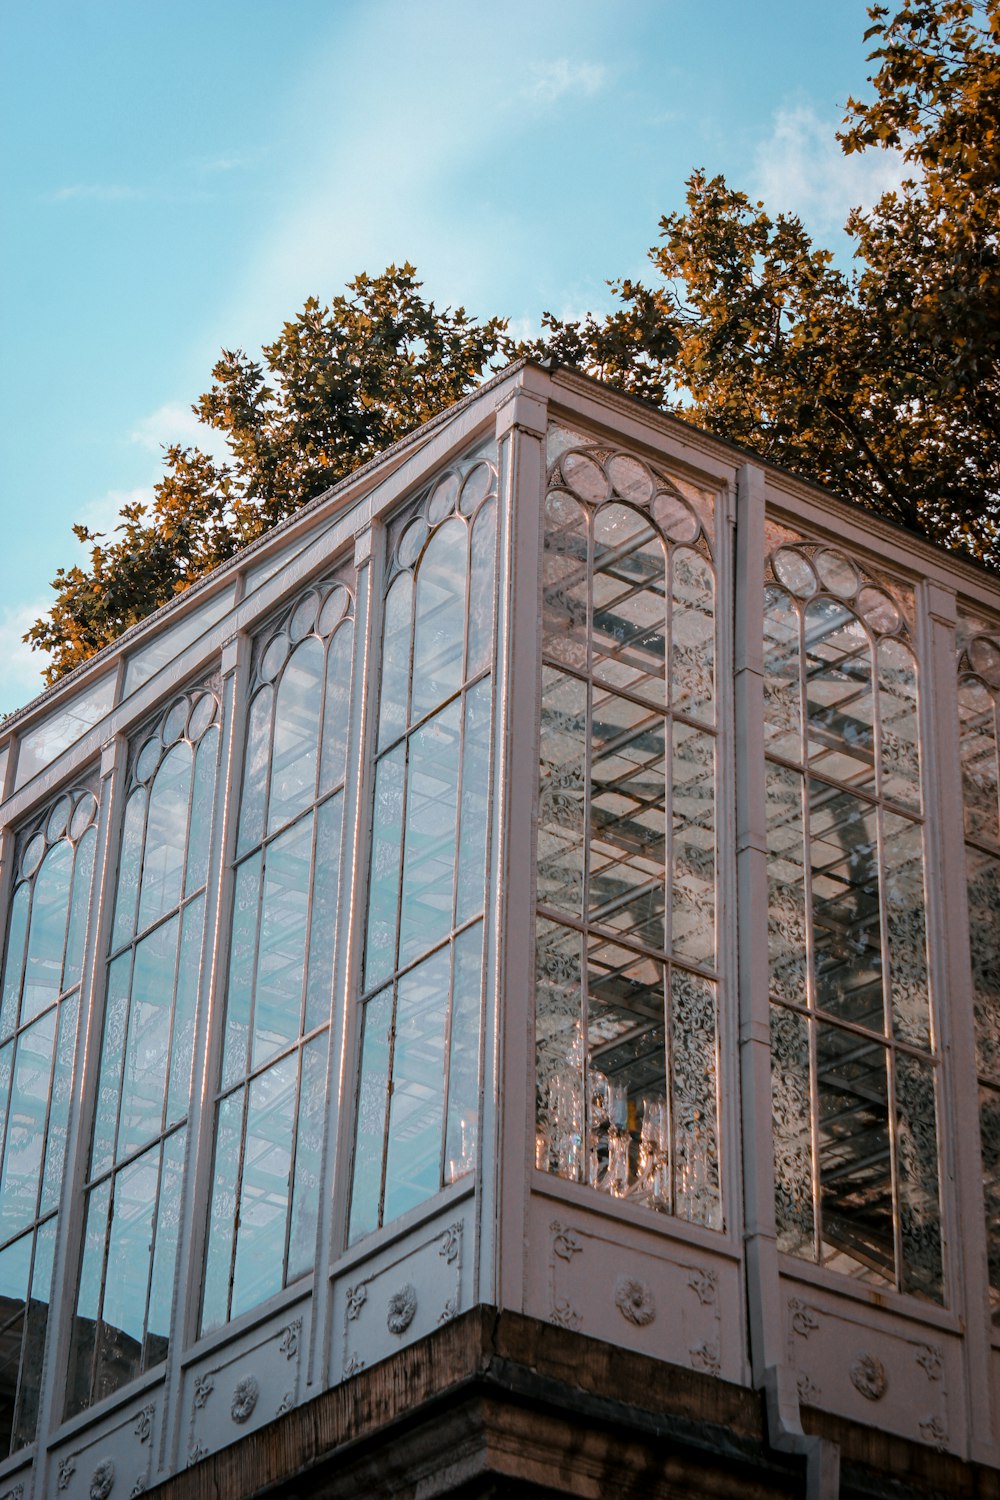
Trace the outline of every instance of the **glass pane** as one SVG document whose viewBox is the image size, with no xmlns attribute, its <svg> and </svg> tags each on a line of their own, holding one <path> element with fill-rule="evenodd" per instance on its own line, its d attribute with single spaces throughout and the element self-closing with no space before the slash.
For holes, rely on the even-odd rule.
<svg viewBox="0 0 1000 1500">
<path fill-rule="evenodd" d="M 32 1442 L 35 1436 L 40 1398 L 45 1341 L 52 1288 L 56 1219 L 50 1219 L 37 1232 L 31 1283 L 31 1295 L 26 1317 L 20 1394 L 12 1450 Z"/>
<path fill-rule="evenodd" d="M 590 920 L 631 935 L 648 946 L 662 949 L 665 944 L 665 779 L 664 756 L 665 724 L 663 713 L 606 693 L 595 686 L 591 727 L 591 780 L 589 870 Z"/>
<path fill-rule="evenodd" d="M 717 1230 L 723 1227 L 720 1182 L 717 1089 L 717 1050 L 715 985 L 697 976 L 674 968 L 671 975 L 671 1021 L 675 1213 L 679 1216 Z"/>
<path fill-rule="evenodd" d="M 671 950 L 675 954 L 714 968 L 716 943 L 715 918 L 715 739 L 676 721 L 673 725 L 672 795 Z"/>
<path fill-rule="evenodd" d="M 317 638 L 310 636 L 293 651 L 284 668 L 277 693 L 271 766 L 271 790 L 268 814 L 268 831 L 273 832 L 311 804 L 316 794 L 319 723 L 324 665 L 323 647 Z"/>
<path fill-rule="evenodd" d="M 159 1174 L 160 1150 L 158 1146 L 122 1170 L 115 1178 L 94 1395 L 96 1401 L 120 1388 L 140 1372 L 150 1271 L 154 1215 Z"/>
<path fill-rule="evenodd" d="M 31 1260 L 32 1236 L 27 1235 L 0 1252 L 0 1305 L 3 1309 L 4 1357 L 0 1363 L 0 1456 L 5 1457 L 11 1446 L 14 1427 L 14 1416 L 20 1368 Z"/>
<path fill-rule="evenodd" d="M 152 639 L 129 657 L 123 696 L 127 696 L 169 662 L 176 660 L 180 653 L 201 636 L 231 608 L 235 600 L 235 584 L 216 594 L 197 609 L 189 611 L 168 629 L 161 627 L 152 633 Z"/>
<path fill-rule="evenodd" d="M 392 991 L 387 989 L 366 1004 L 364 1011 L 364 1029 L 358 1099 L 358 1120 L 355 1145 L 349 1239 L 353 1243 L 379 1226 L 380 1203 L 388 1092 L 389 1057 L 392 1015 Z"/>
<path fill-rule="evenodd" d="M 248 1047 L 258 931 L 262 857 L 258 853 L 237 868 L 235 884 L 234 909 L 227 994 L 225 1033 L 222 1074 L 223 1087 L 245 1074 L 248 1064 Z"/>
<path fill-rule="evenodd" d="M 113 705 L 117 673 L 116 667 L 97 682 L 82 690 L 40 723 L 21 736 L 15 774 L 14 789 L 20 788 L 39 771 L 52 762 L 66 749 L 77 741 L 105 715 Z"/>
<path fill-rule="evenodd" d="M 807 973 L 806 898 L 803 814 L 803 778 L 796 772 L 767 762 L 766 767 L 766 793 L 768 848 L 768 926 L 771 993 L 774 997 L 804 1005 L 808 1003 Z"/>
<path fill-rule="evenodd" d="M 489 774 L 492 680 L 488 677 L 468 691 L 465 700 L 464 739 L 462 753 L 462 780 L 455 925 L 460 925 L 483 909 L 489 801 Z"/>
<path fill-rule="evenodd" d="M 153 922 L 177 905 L 181 898 L 183 871 L 189 814 L 189 800 L 192 776 L 192 749 L 185 741 L 173 747 L 160 765 L 151 787 L 146 836 L 143 851 L 138 930 L 143 931 Z"/>
<path fill-rule="evenodd" d="M 213 822 L 216 774 L 220 741 L 220 730 L 214 726 L 206 731 L 197 748 L 191 818 L 191 830 L 185 877 L 185 892 L 188 896 L 206 884 Z"/>
<path fill-rule="evenodd" d="M 236 1317 L 282 1288 L 284 1276 L 286 1225 L 290 1187 L 291 1151 L 296 1105 L 297 1055 L 293 1053 L 267 1070 L 250 1085 L 232 1297 L 231 1317 Z"/>
<path fill-rule="evenodd" d="M 545 529 L 543 567 L 543 649 L 546 657 L 581 671 L 587 671 L 589 659 L 589 585 L 587 523 L 584 508 L 562 491 L 554 491 L 545 500 Z"/>
<path fill-rule="evenodd" d="M 339 902 L 341 835 L 343 795 L 338 794 L 320 806 L 317 815 L 316 853 L 313 867 L 312 906 L 304 1031 L 308 1031 L 330 1019 L 332 1001 L 334 956 Z"/>
<path fill-rule="evenodd" d="M 887 639 L 879 642 L 878 649 L 881 794 L 919 810 L 921 805 L 916 662 L 910 650 L 899 640 Z"/>
<path fill-rule="evenodd" d="M 97 833 L 96 828 L 92 826 L 82 837 L 77 847 L 73 878 L 70 916 L 63 984 L 64 989 L 70 989 L 78 983 L 81 975 L 89 912 Z"/>
<path fill-rule="evenodd" d="M 59 1027 L 52 1084 L 40 1213 L 44 1213 L 57 1207 L 62 1182 L 65 1159 L 67 1122 L 72 1088 L 78 1002 L 76 996 L 66 1000 L 60 1008 Z"/>
<path fill-rule="evenodd" d="M 459 935 L 455 943 L 455 967 L 450 1028 L 448 1077 L 448 1115 L 445 1154 L 445 1180 L 451 1183 L 476 1168 L 477 1159 L 479 1099 L 483 927 L 478 924 Z"/>
<path fill-rule="evenodd" d="M 661 709 L 665 704 L 666 600 L 666 561 L 664 545 L 648 518 L 624 505 L 612 504 L 599 507 L 594 519 L 593 607 L 592 644 L 594 676 L 610 688 L 631 691 Z"/>
<path fill-rule="evenodd" d="M 242 852 L 259 844 L 263 838 L 264 814 L 270 776 L 270 755 L 271 717 L 274 693 L 271 686 L 264 686 L 254 698 L 249 711 L 242 784 L 238 848 Z"/>
<path fill-rule="evenodd" d="M 969 678 L 960 682 L 958 692 L 961 727 L 960 742 L 966 831 L 970 836 L 998 841 L 998 783 L 995 711 L 992 696 L 979 679 Z"/>
<path fill-rule="evenodd" d="M 771 1074 L 777 1246 L 781 1250 L 811 1259 L 815 1259 L 811 1130 L 809 1028 L 805 1018 L 780 1006 L 771 1006 Z"/>
<path fill-rule="evenodd" d="M 808 755 L 812 766 L 832 778 L 851 785 L 864 786 L 874 782 L 874 753 L 871 649 L 865 629 L 845 605 L 826 597 L 809 604 L 805 612 L 806 690 Z"/>
<path fill-rule="evenodd" d="M 617 1198 L 628 1196 L 664 1212 L 671 1208 L 670 1159 L 670 1106 L 667 1100 L 664 965 L 606 941 L 592 940 L 588 947 L 588 1041 L 586 1104 L 586 1181 Z"/>
<path fill-rule="evenodd" d="M 354 642 L 354 630 L 352 621 L 344 621 L 336 632 L 328 648 L 320 778 L 320 795 L 340 785 L 345 776 Z"/>
<path fill-rule="evenodd" d="M 312 851 L 313 814 L 308 815 L 269 845 L 265 853 L 263 894 L 254 999 L 252 1068 L 256 1068 L 300 1034 L 302 1012 Z"/>
<path fill-rule="evenodd" d="M 440 525 L 428 544 L 417 570 L 410 722 L 415 722 L 454 693 L 461 684 L 465 637 L 468 534 L 466 524 L 456 519 Z"/>
<path fill-rule="evenodd" d="M 148 1368 L 166 1358 L 170 1337 L 176 1257 L 181 1213 L 184 1160 L 187 1133 L 183 1128 L 170 1136 L 164 1144 L 156 1219 L 153 1261 L 145 1342 L 143 1350 L 143 1367 Z"/>
<path fill-rule="evenodd" d="M 428 722 L 410 737 L 400 924 L 399 962 L 401 966 L 428 949 L 452 930 L 456 859 L 456 833 L 461 711 L 461 704 L 456 701 Z"/>
<path fill-rule="evenodd" d="M 17 1041 L 7 1119 L 2 1174 L 0 1178 L 0 1243 L 31 1223 L 36 1215 L 42 1165 L 56 1029 L 56 1012 L 50 1011 L 21 1034 Z"/>
<path fill-rule="evenodd" d="M 115 950 L 131 939 L 136 929 L 136 905 L 138 896 L 141 858 L 145 825 L 146 793 L 142 787 L 133 791 L 127 802 L 124 817 L 121 850 L 116 892 L 116 903 L 112 946 Z"/>
<path fill-rule="evenodd" d="M 386 595 L 380 699 L 379 748 L 384 748 L 402 733 L 408 721 L 408 703 L 413 582 L 411 573 L 403 573 L 395 580 Z"/>
<path fill-rule="evenodd" d="M 110 1189 L 110 1179 L 96 1187 L 88 1196 L 82 1261 L 70 1351 L 65 1414 L 67 1418 L 84 1409 L 91 1401 L 92 1374 L 103 1280 L 104 1257 Z"/>
<path fill-rule="evenodd" d="M 495 501 L 490 500 L 478 513 L 472 528 L 468 656 L 466 680 L 471 678 L 491 664 L 495 606 L 495 566 L 497 518 Z"/>
<path fill-rule="evenodd" d="M 883 815 L 883 857 L 890 988 L 894 1031 L 897 1038 L 920 1046 L 930 1047 L 929 985 L 927 959 L 926 910 L 921 826 L 886 811 Z"/>
<path fill-rule="evenodd" d="M 302 1049 L 300 1098 L 296 1127 L 296 1148 L 287 1280 L 291 1281 L 311 1270 L 315 1264 L 323 1138 L 328 1105 L 326 1086 L 328 1035 L 320 1035 Z"/>
<path fill-rule="evenodd" d="M 366 945 L 365 988 L 370 989 L 390 974 L 395 966 L 402 831 L 405 747 L 401 745 L 378 761 L 376 770 Z"/>
<path fill-rule="evenodd" d="M 166 1123 L 170 1125 L 186 1116 L 191 1095 L 191 1082 L 195 1025 L 199 986 L 205 898 L 200 897 L 190 903 L 184 911 L 169 1063 L 169 1082 Z"/>
<path fill-rule="evenodd" d="M 536 1166 L 575 1181 L 585 1180 L 584 1119 L 583 965 L 583 938 L 580 933 L 540 919 L 536 929 L 536 1061 L 537 1111 Z"/>
<path fill-rule="evenodd" d="M 822 1258 L 831 1268 L 869 1281 L 895 1283 L 892 1178 L 889 1135 L 886 1049 L 879 1043 L 821 1022 L 817 1027 L 818 1151 L 822 1213 Z"/>
<path fill-rule="evenodd" d="M 1000 1076 L 1000 861 L 967 846 L 968 902 L 978 1071 Z"/>
<path fill-rule="evenodd" d="M 383 1222 L 388 1223 L 434 1194 L 441 1186 L 442 1133 L 445 1030 L 450 988 L 450 947 L 446 946 L 398 982 L 386 1168 Z"/>
<path fill-rule="evenodd" d="M 218 1109 L 210 1218 L 208 1231 L 202 1315 L 202 1330 L 207 1331 L 225 1322 L 228 1318 L 230 1278 L 238 1196 L 241 1138 L 245 1090 L 240 1089 L 221 1101 Z"/>
<path fill-rule="evenodd" d="M 800 762 L 802 755 L 799 614 L 793 603 L 782 590 L 768 587 L 764 596 L 764 666 L 763 677 L 765 746 L 770 752 Z"/>
<path fill-rule="evenodd" d="M 170 1053 L 170 1031 L 180 918 L 173 917 L 136 945 L 122 1087 L 122 1095 L 116 1159 L 122 1159 L 161 1132 Z"/>
<path fill-rule="evenodd" d="M 714 580 L 711 566 L 698 553 L 679 547 L 673 554 L 671 579 L 672 592 L 670 671 L 670 699 L 673 709 L 708 722 L 714 721 L 715 628 L 714 623 Z"/>
<path fill-rule="evenodd" d="M 7 938 L 2 1001 L 0 1012 L 0 1037 L 7 1037 L 13 1032 L 17 1024 L 26 945 L 31 889 L 30 882 L 24 882 L 17 889 L 12 900 Z"/>
<path fill-rule="evenodd" d="M 935 1074 L 932 1065 L 898 1051 L 895 1060 L 895 1085 L 899 1187 L 902 1290 L 943 1302 L 943 1259 L 937 1155 L 937 1115 L 935 1095 Z"/>
<path fill-rule="evenodd" d="M 1000 1319 L 1000 1092 L 982 1086 L 979 1092 L 981 1141 L 990 1291 L 994 1326 Z"/>
<path fill-rule="evenodd" d="M 817 781 L 809 782 L 810 836 L 816 1004 L 833 1014 L 879 1031 L 884 1030 L 877 846 L 877 816 L 874 808 L 856 797 Z"/>
<path fill-rule="evenodd" d="M 91 1180 L 106 1169 L 113 1160 L 128 1012 L 131 953 L 127 952 L 109 966 L 108 990 L 106 999 L 101 1060 L 91 1152 Z"/>
<path fill-rule="evenodd" d="M 48 851 L 35 879 L 27 950 L 20 1024 L 25 1023 L 55 1000 L 60 993 L 66 937 L 73 854 L 69 842 L 62 840 Z"/>
<path fill-rule="evenodd" d="M 586 685 L 577 679 L 543 667 L 542 682 L 540 750 L 540 782 L 537 845 L 537 892 L 539 902 L 576 916 L 581 916 L 584 878 L 584 833 L 586 813 L 587 746 L 588 738 Z"/>
</svg>

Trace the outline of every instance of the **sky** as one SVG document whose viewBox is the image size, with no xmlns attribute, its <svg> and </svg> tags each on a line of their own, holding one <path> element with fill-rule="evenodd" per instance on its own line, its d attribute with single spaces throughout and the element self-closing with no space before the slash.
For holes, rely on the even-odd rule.
<svg viewBox="0 0 1000 1500">
<path fill-rule="evenodd" d="M 841 226 L 851 205 L 871 202 L 899 174 L 891 157 L 842 157 L 835 138 L 849 93 L 866 93 L 865 0 L 503 0 L 110 0 L 0 0 L 0 714 L 24 704 L 40 690 L 43 660 L 19 639 L 51 600 L 55 570 L 87 561 L 71 525 L 111 528 L 123 502 L 147 499 L 162 469 L 162 445 L 175 441 L 218 447 L 191 414 L 221 347 L 258 351 L 312 294 L 327 302 L 356 274 L 411 260 L 436 304 L 509 317 L 515 334 L 534 332 L 545 309 L 566 316 L 610 308 L 609 278 L 645 275 L 661 216 L 683 207 L 685 178 L 698 166 L 763 199 L 772 212 L 798 212 L 813 235 L 847 260 Z"/>
</svg>

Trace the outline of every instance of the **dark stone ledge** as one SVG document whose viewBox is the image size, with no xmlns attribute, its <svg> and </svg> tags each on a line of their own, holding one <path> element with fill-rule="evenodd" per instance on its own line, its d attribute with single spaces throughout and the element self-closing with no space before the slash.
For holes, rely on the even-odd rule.
<svg viewBox="0 0 1000 1500">
<path fill-rule="evenodd" d="M 459 1500 L 537 1500 L 568 1496 L 619 1500 L 769 1500 L 804 1495 L 804 1463 L 769 1449 L 759 1394 L 696 1371 L 682 1369 L 522 1316 L 480 1307 L 152 1489 L 155 1500 L 356 1500 L 363 1496 L 424 1500 L 443 1495 Z M 966 1500 L 1000 1500 L 1000 1474 L 877 1430 L 807 1411 L 804 1426 L 842 1446 L 842 1500 Z"/>
</svg>

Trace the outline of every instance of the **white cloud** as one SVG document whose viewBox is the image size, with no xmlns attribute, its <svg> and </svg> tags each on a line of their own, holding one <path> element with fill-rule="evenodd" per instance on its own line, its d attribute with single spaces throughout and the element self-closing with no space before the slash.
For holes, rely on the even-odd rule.
<svg viewBox="0 0 1000 1500">
<path fill-rule="evenodd" d="M 753 194 L 761 198 L 771 213 L 795 213 L 813 234 L 829 235 L 841 231 L 850 210 L 855 207 L 870 208 L 887 190 L 898 189 L 908 172 L 900 151 L 875 149 L 845 156 L 836 138 L 839 119 L 822 119 L 810 106 L 783 108 L 776 113 L 770 135 L 756 150 Z"/>
<path fill-rule="evenodd" d="M 144 199 L 147 195 L 144 190 L 124 184 L 81 183 L 66 185 L 44 195 L 45 201 L 56 203 L 72 201 L 118 202 Z"/>
<path fill-rule="evenodd" d="M 559 58 L 547 63 L 533 65 L 531 69 L 531 80 L 525 89 L 526 96 L 539 103 L 551 104 L 567 95 L 593 97 L 604 89 L 610 76 L 605 65 L 573 61 L 567 58 Z"/>
<path fill-rule="evenodd" d="M 230 456 L 222 435 L 199 421 L 189 405 L 173 401 L 168 401 L 138 421 L 129 435 L 129 441 L 154 454 L 160 455 L 165 448 L 173 444 L 191 447 L 195 446 L 216 459 L 224 459 Z"/>
<path fill-rule="evenodd" d="M 44 689 L 41 674 L 49 662 L 49 654 L 32 650 L 22 638 L 35 620 L 47 612 L 53 599 L 44 597 L 36 601 L 0 609 L 0 660 L 4 664 L 0 681 L 0 713 L 9 713 L 29 702 Z"/>
</svg>

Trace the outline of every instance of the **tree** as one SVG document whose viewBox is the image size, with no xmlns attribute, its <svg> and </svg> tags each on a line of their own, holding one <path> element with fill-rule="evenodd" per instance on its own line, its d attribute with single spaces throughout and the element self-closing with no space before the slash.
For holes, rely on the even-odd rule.
<svg viewBox="0 0 1000 1500">
<path fill-rule="evenodd" d="M 212 373 L 212 386 L 194 407 L 197 416 L 225 437 L 229 456 L 223 463 L 192 447 L 170 446 L 165 453 L 165 474 L 155 488 L 151 505 L 128 504 L 110 537 L 79 524 L 72 529 L 90 549 L 90 565 L 59 570 L 53 584 L 57 598 L 49 614 L 32 626 L 25 639 L 53 654 L 46 680 L 53 682 L 262 533 L 475 386 L 499 356 L 502 364 L 510 352 L 501 318 L 479 323 L 461 308 L 440 310 L 423 298 L 414 267 L 407 263 L 373 278 L 361 273 L 327 308 L 312 297 L 256 362 L 241 351 L 224 350 Z"/>
<path fill-rule="evenodd" d="M 358 278 L 326 309 L 312 298 L 256 363 L 239 351 L 225 351 L 195 412 L 226 438 L 230 457 L 222 464 L 193 448 L 171 447 L 151 507 L 129 506 L 110 538 L 76 526 L 76 536 L 91 547 L 90 565 L 58 572 L 53 610 L 26 637 L 54 654 L 47 678 L 54 680 L 264 531 L 416 425 L 473 388 L 495 363 L 516 353 L 553 356 L 713 430 L 890 518 L 998 568 L 1000 560 L 1000 0 L 904 0 L 899 9 L 871 6 L 872 98 L 850 101 L 841 143 L 845 151 L 900 150 L 909 176 L 870 211 L 853 210 L 846 227 L 855 244 L 855 267 L 842 272 L 793 215 L 778 216 L 701 170 L 688 179 L 687 211 L 661 219 L 661 241 L 649 252 L 658 280 L 612 282 L 618 305 L 608 317 L 566 322 L 544 315 L 542 337 L 514 348 L 499 317 L 483 323 L 424 301 L 412 265 Z"/>
<path fill-rule="evenodd" d="M 830 253 L 812 245 L 797 216 L 772 216 L 720 178 L 697 172 L 688 180 L 687 211 L 661 219 L 662 240 L 649 254 L 662 280 L 652 287 L 631 280 L 612 284 L 620 305 L 609 318 L 564 323 L 549 317 L 535 351 L 551 353 L 627 390 L 657 402 L 879 512 L 995 567 L 1000 565 L 1000 45 L 1000 0 L 907 0 L 892 16 L 882 5 L 870 8 L 874 96 L 870 102 L 849 101 L 843 150 L 900 149 L 909 175 L 898 192 L 886 193 L 869 213 L 853 210 L 845 227 L 856 243 L 856 267 L 848 275 L 834 267 Z"/>
</svg>

